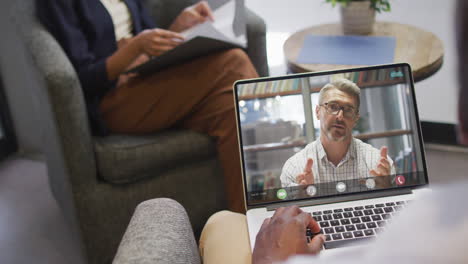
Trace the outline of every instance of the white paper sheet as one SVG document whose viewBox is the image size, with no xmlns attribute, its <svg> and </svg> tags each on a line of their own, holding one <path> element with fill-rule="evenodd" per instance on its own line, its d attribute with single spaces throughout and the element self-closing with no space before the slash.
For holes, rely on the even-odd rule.
<svg viewBox="0 0 468 264">
<path fill-rule="evenodd" d="M 215 10 L 213 12 L 214 21 L 207 21 L 203 23 L 197 25 L 180 33 L 188 40 L 189 40 L 197 36 L 201 36 L 219 39 L 220 34 L 224 35 L 223 40 L 227 40 L 241 44 L 241 45 L 245 47 L 246 41 L 245 35 L 236 36 L 233 29 L 233 25 L 235 16 L 235 4 L 234 0 L 233 0 L 227 2 Z"/>
</svg>

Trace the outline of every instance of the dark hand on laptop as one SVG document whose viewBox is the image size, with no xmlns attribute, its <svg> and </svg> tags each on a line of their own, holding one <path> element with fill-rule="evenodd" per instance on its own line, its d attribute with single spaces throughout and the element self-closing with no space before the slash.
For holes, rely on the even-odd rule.
<svg viewBox="0 0 468 264">
<path fill-rule="evenodd" d="M 308 159 L 306 165 L 304 169 L 303 173 L 299 174 L 296 178 L 296 182 L 300 185 L 305 185 L 314 184 L 314 177 L 312 169 L 313 161 L 313 159 L 309 158 Z"/>
<path fill-rule="evenodd" d="M 303 211 L 298 206 L 291 206 L 286 208 L 282 207 L 277 209 L 272 217 L 265 219 L 259 232 L 257 235 L 252 257 L 252 264 L 258 264 L 273 263 L 278 261 L 282 261 L 293 255 L 300 254 L 318 254 L 322 249 L 325 238 L 322 234 L 315 235 L 309 243 L 305 234 L 307 229 L 309 229 L 316 234 L 320 232 L 320 227 L 310 214 Z"/>
</svg>

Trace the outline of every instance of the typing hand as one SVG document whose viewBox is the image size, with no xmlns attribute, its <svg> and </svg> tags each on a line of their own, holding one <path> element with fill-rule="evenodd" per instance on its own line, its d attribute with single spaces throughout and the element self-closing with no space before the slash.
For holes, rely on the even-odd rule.
<svg viewBox="0 0 468 264">
<path fill-rule="evenodd" d="M 266 219 L 257 235 L 255 245 L 252 256 L 252 264 L 258 264 L 275 263 L 284 260 L 293 255 L 300 254 L 318 254 L 322 248 L 325 238 L 322 234 L 316 235 L 308 244 L 305 233 L 307 228 L 310 228 L 313 233 L 321 232 L 318 224 L 309 213 L 304 212 L 296 206 L 291 206 L 286 208 L 283 207 L 276 210 L 273 217 Z"/>
<path fill-rule="evenodd" d="M 205 21 L 209 20 L 213 21 L 214 19 L 213 14 L 211 9 L 206 1 L 201 1 L 197 3 L 184 9 L 177 17 L 169 28 L 171 30 L 177 32 L 181 32 Z"/>
<path fill-rule="evenodd" d="M 390 175 L 391 167 L 390 163 L 387 155 L 388 149 L 386 146 L 382 146 L 380 150 L 380 156 L 381 156 L 376 168 L 377 169 L 374 169 L 370 170 L 370 174 L 374 176 L 386 176 Z"/>
<path fill-rule="evenodd" d="M 314 182 L 314 177 L 312 169 L 313 161 L 313 159 L 309 158 L 308 159 L 306 165 L 304 169 L 303 173 L 300 174 L 296 176 L 296 183 L 297 183 L 301 185 L 306 185 L 313 184 Z"/>
</svg>

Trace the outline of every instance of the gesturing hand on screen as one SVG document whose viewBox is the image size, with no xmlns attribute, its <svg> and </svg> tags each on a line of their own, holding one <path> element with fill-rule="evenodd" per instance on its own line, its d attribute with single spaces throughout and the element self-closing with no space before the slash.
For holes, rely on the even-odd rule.
<svg viewBox="0 0 468 264">
<path fill-rule="evenodd" d="M 386 176 L 390 175 L 391 167 L 390 163 L 388 159 L 387 152 L 388 154 L 388 149 L 386 146 L 382 146 L 380 150 L 380 155 L 381 157 L 375 169 L 370 170 L 370 174 L 374 176 Z"/>
<path fill-rule="evenodd" d="M 296 176 L 296 183 L 300 184 L 301 185 L 306 185 L 313 184 L 314 182 L 314 178 L 312 168 L 313 163 L 313 159 L 312 158 L 308 158 L 306 165 L 304 169 L 303 173 L 300 174 Z"/>
</svg>

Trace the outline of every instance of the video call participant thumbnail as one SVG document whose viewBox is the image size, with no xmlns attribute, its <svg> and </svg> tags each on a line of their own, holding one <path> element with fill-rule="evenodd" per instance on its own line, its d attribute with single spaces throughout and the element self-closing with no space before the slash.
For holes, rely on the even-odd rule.
<svg viewBox="0 0 468 264">
<path fill-rule="evenodd" d="M 315 111 L 317 118 L 320 122 L 320 137 L 290 158 L 284 164 L 280 178 L 282 187 L 288 187 L 344 180 L 366 178 L 370 176 L 386 176 L 396 174 L 392 159 L 387 155 L 388 149 L 384 146 L 379 150 L 353 137 L 352 130 L 359 120 L 360 94 L 360 88 L 354 83 L 346 79 L 341 79 L 327 84 L 320 90 L 319 103 L 316 107 Z"/>
</svg>

